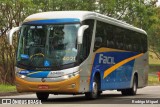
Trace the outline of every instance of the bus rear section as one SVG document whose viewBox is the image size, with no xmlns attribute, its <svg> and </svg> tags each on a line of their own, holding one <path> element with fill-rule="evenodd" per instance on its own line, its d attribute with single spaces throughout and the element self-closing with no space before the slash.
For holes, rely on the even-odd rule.
<svg viewBox="0 0 160 107">
<path fill-rule="evenodd" d="M 97 20 L 94 47 L 93 52 L 94 52 L 92 72 L 91 78 L 93 78 L 96 74 L 100 75 L 99 86 L 100 91 L 109 90 L 116 90 L 121 91 L 123 95 L 135 95 L 137 91 L 138 88 L 141 88 L 146 86 L 147 85 L 148 77 L 148 57 L 147 36 L 145 32 L 141 31 L 135 30 L 130 26 L 132 28 L 126 27 L 126 28 L 122 25 L 121 24 L 109 23 L 107 21 Z"/>
</svg>

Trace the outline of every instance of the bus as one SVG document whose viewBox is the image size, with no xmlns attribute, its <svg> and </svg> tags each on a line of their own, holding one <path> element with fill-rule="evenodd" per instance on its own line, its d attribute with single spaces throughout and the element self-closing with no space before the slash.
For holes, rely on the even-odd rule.
<svg viewBox="0 0 160 107">
<path fill-rule="evenodd" d="M 137 89 L 145 87 L 147 85 L 148 77 L 148 60 L 147 33 L 143 30 L 126 23 L 104 15 L 95 12 L 85 11 L 53 11 L 49 12 L 43 12 L 31 15 L 26 18 L 21 25 L 10 30 L 8 37 L 10 45 L 12 45 L 12 40 L 14 32 L 19 31 L 18 36 L 18 45 L 16 57 L 15 77 L 15 81 L 16 87 L 18 92 L 35 92 L 38 99 L 43 100 L 47 100 L 50 94 L 74 94 L 72 95 L 81 94 L 85 94 L 86 98 L 92 99 L 96 99 L 103 91 L 108 90 L 114 90 L 121 91 L 122 95 L 136 95 Z"/>
</svg>

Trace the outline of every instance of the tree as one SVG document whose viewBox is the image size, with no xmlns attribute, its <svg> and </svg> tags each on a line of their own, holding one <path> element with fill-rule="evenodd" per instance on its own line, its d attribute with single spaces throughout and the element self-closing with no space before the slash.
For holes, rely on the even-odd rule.
<svg viewBox="0 0 160 107">
<path fill-rule="evenodd" d="M 157 9 L 156 7 L 156 12 L 155 13 L 150 19 L 151 22 L 153 23 L 148 30 L 149 38 L 150 47 L 150 51 L 155 53 L 158 58 L 160 59 L 160 7 L 158 7 Z"/>
<path fill-rule="evenodd" d="M 26 0 L 0 0 L 0 21 L 1 19 L 0 28 L 0 75 L 1 77 L 0 82 L 5 84 L 6 83 L 14 84 L 14 79 L 15 71 L 14 73 L 15 61 L 15 54 L 16 54 L 15 50 L 17 45 L 16 40 L 16 38 L 14 38 L 15 40 L 13 47 L 8 44 L 6 36 L 7 32 L 15 26 L 19 26 L 22 21 L 23 21 L 25 17 L 32 13 L 37 11 L 37 8 L 34 8 L 37 6 L 33 5 L 33 4 L 31 0 L 30 1 Z"/>
</svg>

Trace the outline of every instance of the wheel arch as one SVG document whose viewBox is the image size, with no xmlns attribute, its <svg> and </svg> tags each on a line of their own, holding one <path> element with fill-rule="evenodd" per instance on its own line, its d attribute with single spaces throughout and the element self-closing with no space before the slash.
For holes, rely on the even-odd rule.
<svg viewBox="0 0 160 107">
<path fill-rule="evenodd" d="M 90 81 L 90 91 L 92 91 L 92 84 L 94 80 L 95 77 L 98 81 L 99 85 L 99 90 L 101 90 L 101 74 L 99 70 L 98 70 L 92 74 Z"/>
</svg>

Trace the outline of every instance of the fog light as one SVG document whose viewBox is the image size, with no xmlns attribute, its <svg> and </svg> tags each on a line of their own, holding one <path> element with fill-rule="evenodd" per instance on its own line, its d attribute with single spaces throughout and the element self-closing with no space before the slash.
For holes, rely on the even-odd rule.
<svg viewBox="0 0 160 107">
<path fill-rule="evenodd" d="M 73 77 L 72 76 L 72 74 L 68 75 L 69 78 Z"/>
<path fill-rule="evenodd" d="M 74 88 L 77 86 L 74 84 L 72 84 L 71 87 Z"/>
<path fill-rule="evenodd" d="M 73 76 L 76 76 L 75 72 L 74 74 L 73 72 Z"/>
</svg>

